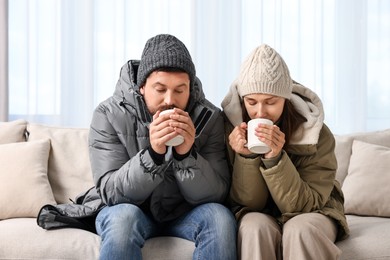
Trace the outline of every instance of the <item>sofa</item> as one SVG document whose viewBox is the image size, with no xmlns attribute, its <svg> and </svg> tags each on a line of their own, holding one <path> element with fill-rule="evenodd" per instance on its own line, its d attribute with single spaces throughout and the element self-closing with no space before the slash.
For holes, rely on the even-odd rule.
<svg viewBox="0 0 390 260">
<path fill-rule="evenodd" d="M 81 229 L 69 228 L 46 230 L 38 226 L 36 217 L 41 207 L 46 204 L 71 203 L 77 195 L 93 186 L 92 175 L 89 162 L 88 143 L 88 129 L 59 127 L 30 123 L 24 120 L 9 121 L 0 123 L 0 259 L 99 259 L 100 236 Z M 336 136 L 336 154 L 339 166 L 336 177 L 342 185 L 345 196 L 345 206 L 351 235 L 345 240 L 336 243 L 342 252 L 341 259 L 390 259 L 390 198 L 387 194 L 387 187 L 390 183 L 390 129 L 381 131 Z M 174 237 L 158 237 L 147 240 L 142 250 L 143 259 L 192 259 L 192 254 L 195 247 L 193 242 Z"/>
</svg>

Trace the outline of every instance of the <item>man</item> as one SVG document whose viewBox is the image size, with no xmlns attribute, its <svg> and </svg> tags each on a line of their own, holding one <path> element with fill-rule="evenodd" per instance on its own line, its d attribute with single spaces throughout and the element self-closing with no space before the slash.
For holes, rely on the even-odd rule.
<svg viewBox="0 0 390 260">
<path fill-rule="evenodd" d="M 223 119 L 218 108 L 205 99 L 192 59 L 185 45 L 174 36 L 163 34 L 149 39 L 146 44 L 140 61 L 131 60 L 122 67 L 114 95 L 100 104 L 94 112 L 89 136 L 90 156 L 96 189 L 106 207 L 99 212 L 96 219 L 96 231 L 102 238 L 101 259 L 142 259 L 141 249 L 147 239 L 154 236 L 163 235 L 180 237 L 195 242 L 194 259 L 236 259 L 236 226 L 234 217 L 229 210 L 222 205 L 228 192 L 230 184 L 230 175 L 225 157 Z M 180 134 L 185 141 L 174 147 L 166 146 L 165 143 Z M 160 112 L 174 107 L 174 113 L 160 116 Z"/>
</svg>

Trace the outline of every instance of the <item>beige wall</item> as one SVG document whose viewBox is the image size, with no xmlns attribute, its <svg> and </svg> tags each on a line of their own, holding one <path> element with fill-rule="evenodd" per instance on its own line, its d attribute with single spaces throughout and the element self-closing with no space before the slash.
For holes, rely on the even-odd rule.
<svg viewBox="0 0 390 260">
<path fill-rule="evenodd" d="M 0 121 L 8 121 L 8 0 L 0 0 Z"/>
</svg>

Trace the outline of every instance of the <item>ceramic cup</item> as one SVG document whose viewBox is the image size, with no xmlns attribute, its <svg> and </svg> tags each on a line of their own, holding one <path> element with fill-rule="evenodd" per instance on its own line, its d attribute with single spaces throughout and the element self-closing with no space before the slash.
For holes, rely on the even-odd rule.
<svg viewBox="0 0 390 260">
<path fill-rule="evenodd" d="M 166 146 L 177 146 L 183 143 L 184 141 L 184 140 L 183 136 L 179 135 L 177 135 L 177 136 L 173 138 L 165 143 Z M 165 114 L 169 114 L 174 112 L 174 110 L 172 109 L 167 109 L 169 110 L 165 110 L 160 112 L 160 116 Z"/>
<path fill-rule="evenodd" d="M 265 144 L 261 141 L 259 139 L 255 134 L 255 129 L 260 123 L 263 124 L 273 125 L 273 123 L 271 120 L 262 118 L 255 118 L 257 119 L 253 119 L 248 122 L 248 128 L 247 132 L 248 136 L 247 139 L 248 141 L 247 146 L 249 150 L 253 153 L 260 154 L 264 154 L 270 151 L 270 148 Z"/>
</svg>

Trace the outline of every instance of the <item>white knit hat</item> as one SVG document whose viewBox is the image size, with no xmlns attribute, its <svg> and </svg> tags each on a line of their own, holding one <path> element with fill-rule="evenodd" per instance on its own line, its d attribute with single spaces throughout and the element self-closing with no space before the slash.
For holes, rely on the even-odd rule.
<svg viewBox="0 0 390 260">
<path fill-rule="evenodd" d="M 282 58 L 274 49 L 267 45 L 263 44 L 255 49 L 246 59 L 243 63 L 237 80 L 237 90 L 241 98 L 249 94 L 257 94 L 255 93 L 268 94 L 283 97 L 287 99 L 290 99 L 292 92 L 292 80 L 287 66 Z"/>
</svg>

